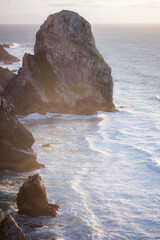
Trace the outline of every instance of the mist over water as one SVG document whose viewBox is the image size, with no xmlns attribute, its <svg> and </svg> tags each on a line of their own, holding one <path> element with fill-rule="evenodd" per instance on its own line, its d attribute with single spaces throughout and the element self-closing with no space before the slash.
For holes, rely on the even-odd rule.
<svg viewBox="0 0 160 240">
<path fill-rule="evenodd" d="M 93 31 L 95 36 L 97 48 L 111 67 L 114 84 L 114 101 L 119 112 L 115 113 L 98 112 L 96 115 L 88 116 L 50 114 L 42 115 L 36 113 L 19 118 L 33 134 L 36 141 L 33 147 L 37 154 L 37 160 L 46 165 L 46 168 L 29 173 L 18 174 L 7 171 L 5 176 L 0 172 L 0 205 L 3 209 L 12 214 L 30 239 L 36 240 L 41 239 L 87 240 L 128 239 L 134 240 L 145 239 L 160 239 L 160 190 L 159 186 L 160 178 L 160 70 L 159 66 L 160 60 L 160 25 L 93 25 Z M 41 175 L 47 192 L 49 202 L 56 202 L 61 206 L 57 218 L 44 217 L 32 218 L 17 214 L 16 195 L 20 186 L 27 177 L 36 172 Z M 27 50 L 33 53 L 35 26 L 31 26 L 26 39 L 22 31 L 14 38 L 7 28 L 3 30 L 6 35 L 0 35 L 0 42 L 5 43 L 11 42 L 21 44 L 15 48 L 8 50 L 18 56 Z M 33 223 L 44 224 L 42 228 L 31 229 L 28 225 Z M 51 144 L 48 148 L 41 147 L 44 144 Z M 12 64 L 12 68 L 17 67 Z"/>
</svg>

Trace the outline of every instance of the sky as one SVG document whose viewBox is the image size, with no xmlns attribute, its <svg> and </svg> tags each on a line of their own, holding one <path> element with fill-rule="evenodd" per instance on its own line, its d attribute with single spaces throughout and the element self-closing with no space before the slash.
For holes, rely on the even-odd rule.
<svg viewBox="0 0 160 240">
<path fill-rule="evenodd" d="M 0 0 L 0 24 L 25 24 L 41 24 L 46 19 L 48 15 L 53 13 L 58 12 L 64 9 L 75 11 L 77 12 L 91 23 L 115 24 L 119 24 L 126 23 L 124 24 L 135 23 L 149 23 L 153 24 L 156 23 L 160 23 L 160 0 Z"/>
</svg>

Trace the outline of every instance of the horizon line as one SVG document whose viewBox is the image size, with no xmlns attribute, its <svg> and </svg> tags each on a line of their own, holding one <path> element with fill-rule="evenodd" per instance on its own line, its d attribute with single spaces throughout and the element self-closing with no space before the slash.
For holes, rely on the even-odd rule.
<svg viewBox="0 0 160 240">
<path fill-rule="evenodd" d="M 160 23 L 89 23 L 92 25 L 160 25 Z M 40 25 L 44 23 L 42 23 L 0 23 L 0 25 Z"/>
</svg>

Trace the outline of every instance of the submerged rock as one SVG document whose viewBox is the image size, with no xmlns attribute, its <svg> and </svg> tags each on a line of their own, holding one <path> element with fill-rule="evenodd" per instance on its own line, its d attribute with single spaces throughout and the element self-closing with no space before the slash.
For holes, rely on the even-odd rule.
<svg viewBox="0 0 160 240">
<path fill-rule="evenodd" d="M 20 61 L 18 58 L 10 54 L 4 49 L 2 45 L 0 45 L 0 61 L 5 62 L 3 63 L 11 64 L 11 63 Z"/>
<path fill-rule="evenodd" d="M 40 28 L 36 35 L 36 39 L 34 51 L 34 55 L 29 54 L 25 54 L 23 58 L 23 64 L 18 74 L 9 85 L 6 91 L 5 96 L 11 100 L 15 105 L 19 114 L 26 114 L 36 112 L 42 113 L 46 111 L 61 113 L 92 114 L 99 110 L 110 111 L 114 111 L 115 109 L 112 98 L 113 92 L 113 83 L 111 73 L 111 69 L 97 50 L 92 32 L 90 24 L 85 19 L 75 12 L 64 10 L 58 13 L 50 15 Z"/>
<path fill-rule="evenodd" d="M 6 169 L 14 171 L 28 171 L 44 166 L 36 161 L 36 155 L 33 151 L 32 148 L 33 142 L 34 144 L 34 139 L 32 135 L 19 121 L 16 116 L 15 110 L 14 107 L 10 102 L 6 101 L 2 98 L 0 100 L 0 170 L 4 170 Z"/>
<path fill-rule="evenodd" d="M 42 147 L 50 147 L 50 144 L 43 144 Z"/>
<path fill-rule="evenodd" d="M 45 216 L 49 216 L 54 217 L 57 215 L 57 211 L 59 208 L 60 207 L 56 204 L 49 204 L 48 201 L 44 185 L 43 184 L 41 177 L 40 178 L 39 174 L 36 174 L 32 176 L 29 176 L 26 182 L 24 182 L 17 195 L 17 205 L 19 210 L 19 214 L 24 214 L 32 217 Z"/>
<path fill-rule="evenodd" d="M 13 77 L 15 74 L 7 68 L 4 68 L 0 67 L 0 95 L 1 93 L 6 87 L 8 83 Z"/>
<path fill-rule="evenodd" d="M 27 239 L 24 234 L 22 230 L 17 224 L 11 215 L 5 215 L 0 208 L 0 240 L 27 240 Z"/>
</svg>

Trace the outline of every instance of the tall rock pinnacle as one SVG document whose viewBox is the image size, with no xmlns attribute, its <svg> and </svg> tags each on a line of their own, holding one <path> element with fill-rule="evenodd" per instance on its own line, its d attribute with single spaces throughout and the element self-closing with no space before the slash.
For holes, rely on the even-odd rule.
<svg viewBox="0 0 160 240">
<path fill-rule="evenodd" d="M 23 65 L 18 74 L 8 86 L 4 95 L 11 100 L 15 106 L 18 113 L 23 114 L 35 112 L 44 112 L 46 111 L 62 113 L 91 114 L 99 110 L 106 111 L 114 111 L 115 109 L 112 98 L 113 92 L 113 85 L 111 73 L 111 69 L 104 60 L 96 48 L 95 43 L 90 24 L 85 19 L 75 12 L 64 10 L 58 13 L 50 15 L 40 28 L 36 35 L 36 40 L 34 50 L 34 55 L 29 54 L 25 54 L 23 58 Z"/>
</svg>

